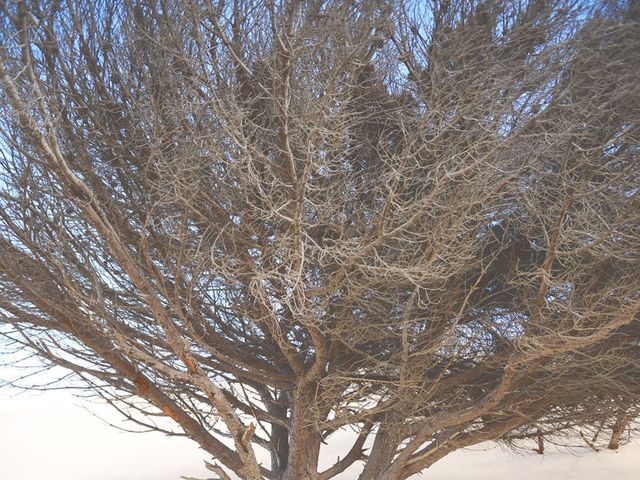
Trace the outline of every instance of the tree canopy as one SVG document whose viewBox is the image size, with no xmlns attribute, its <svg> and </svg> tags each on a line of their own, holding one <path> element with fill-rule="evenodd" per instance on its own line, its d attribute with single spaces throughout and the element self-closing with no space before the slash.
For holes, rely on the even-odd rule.
<svg viewBox="0 0 640 480">
<path fill-rule="evenodd" d="M 138 424 L 191 438 L 216 459 L 210 466 L 223 480 L 234 474 L 245 480 L 328 480 L 358 463 L 361 480 L 404 480 L 456 449 L 491 439 L 514 441 L 542 432 L 547 437 L 612 427 L 636 415 L 640 397 L 640 11 L 637 1 L 350 1 L 26 0 L 0 4 L 0 327 L 5 352 L 25 352 L 72 373 L 77 385 L 102 397 Z M 355 430 L 354 441 L 332 467 L 318 472 L 322 445 L 344 428 Z"/>
</svg>

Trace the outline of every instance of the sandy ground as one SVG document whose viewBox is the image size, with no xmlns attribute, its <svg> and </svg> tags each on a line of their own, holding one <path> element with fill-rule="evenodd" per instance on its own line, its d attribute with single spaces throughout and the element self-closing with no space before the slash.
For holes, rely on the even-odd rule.
<svg viewBox="0 0 640 480">
<path fill-rule="evenodd" d="M 178 480 L 181 474 L 206 478 L 208 473 L 201 466 L 202 460 L 210 458 L 190 441 L 182 438 L 170 438 L 158 433 L 135 434 L 122 432 L 108 426 L 67 396 L 46 394 L 40 397 L 22 397 L 10 400 L 0 400 L 0 480 Z M 622 448 L 619 452 L 602 451 L 598 453 L 585 449 L 558 451 L 550 447 L 544 456 L 533 453 L 514 454 L 492 444 L 486 444 L 461 451 L 455 452 L 414 478 L 428 480 L 499 480 L 503 479 L 598 480 L 640 480 L 640 441 Z M 345 451 L 340 446 L 347 435 L 334 437 L 323 451 L 322 462 L 326 465 Z M 89 408 L 96 413 L 118 421 L 107 409 L 95 405 Z M 340 475 L 340 480 L 356 480 L 358 467 Z"/>
</svg>

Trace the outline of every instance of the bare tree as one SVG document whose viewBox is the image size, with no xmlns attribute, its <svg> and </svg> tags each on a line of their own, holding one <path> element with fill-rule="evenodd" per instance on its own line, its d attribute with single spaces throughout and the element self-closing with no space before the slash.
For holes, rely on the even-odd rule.
<svg viewBox="0 0 640 480">
<path fill-rule="evenodd" d="M 6 350 L 19 349 L 65 369 L 140 425 L 190 437 L 217 460 L 212 467 L 223 479 L 235 474 L 246 480 L 327 480 L 362 461 L 361 480 L 401 480 L 421 471 L 454 450 L 490 439 L 559 438 L 562 434 L 616 424 L 621 402 L 632 412 L 640 397 L 640 88 L 640 9 L 637 2 L 521 1 L 443 1 L 426 2 L 122 0 L 78 1 L 28 0 L 1 3 L 0 232 L 0 326 Z M 333 466 L 318 473 L 322 445 L 343 428 L 355 429 L 354 442 Z M 260 465 L 256 452 L 263 448 L 271 455 L 270 465 Z M 171 418 L 173 427 L 155 421 L 162 416 Z"/>
</svg>

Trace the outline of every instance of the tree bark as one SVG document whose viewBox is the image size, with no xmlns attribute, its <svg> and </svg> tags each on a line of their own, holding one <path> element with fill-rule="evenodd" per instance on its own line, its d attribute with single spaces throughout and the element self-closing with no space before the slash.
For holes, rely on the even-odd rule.
<svg viewBox="0 0 640 480">
<path fill-rule="evenodd" d="M 310 388 L 304 387 L 295 392 L 291 418 L 291 428 L 288 451 L 287 468 L 281 480 L 318 480 L 318 464 L 319 452 L 322 439 L 321 435 L 314 427 L 313 417 L 314 413 L 313 393 Z"/>
<path fill-rule="evenodd" d="M 271 463 L 275 478 L 277 478 L 285 472 L 287 467 L 289 451 L 288 432 L 286 428 L 278 425 L 273 425 L 271 434 L 272 440 Z"/>
<path fill-rule="evenodd" d="M 627 420 L 625 416 L 621 414 L 617 418 L 612 430 L 612 434 L 608 446 L 609 449 L 613 450 L 617 450 L 619 447 L 627 424 Z"/>
<path fill-rule="evenodd" d="M 537 439 L 537 444 L 538 448 L 535 451 L 540 454 L 544 454 L 544 448 L 545 450 L 544 443 L 544 438 L 542 432 L 540 428 L 538 428 L 536 433 Z"/>
<path fill-rule="evenodd" d="M 377 433 L 367 462 L 358 480 L 368 480 L 377 479 L 389 464 L 394 456 L 396 444 L 393 440 L 393 436 L 392 432 L 384 429 L 384 427 L 380 427 L 381 429 Z"/>
</svg>

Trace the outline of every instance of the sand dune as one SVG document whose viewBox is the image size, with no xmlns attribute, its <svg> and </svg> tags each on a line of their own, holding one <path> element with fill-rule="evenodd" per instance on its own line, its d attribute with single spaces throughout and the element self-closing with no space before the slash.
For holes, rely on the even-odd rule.
<svg viewBox="0 0 640 480">
<path fill-rule="evenodd" d="M 110 427 L 66 397 L 46 395 L 40 398 L 16 399 L 9 402 L 0 402 L 0 480 L 177 480 L 181 475 L 206 476 L 206 471 L 200 466 L 202 459 L 209 458 L 190 441 L 182 438 L 170 438 L 158 433 L 138 434 L 124 433 Z M 603 451 L 596 453 L 586 449 L 576 449 L 571 452 L 550 449 L 543 457 L 534 453 L 512 454 L 492 444 L 486 444 L 451 454 L 415 479 L 434 480 L 498 480 L 505 479 L 600 480 L 607 477 L 618 480 L 637 480 L 640 476 L 640 443 L 636 442 L 623 448 L 618 452 Z M 323 463 L 327 464 L 341 453 L 340 442 L 344 441 L 346 434 L 339 434 L 323 452 Z M 103 407 L 92 405 L 90 410 L 118 422 L 117 418 Z M 357 467 L 342 474 L 340 480 L 353 480 L 357 478 Z"/>
</svg>

